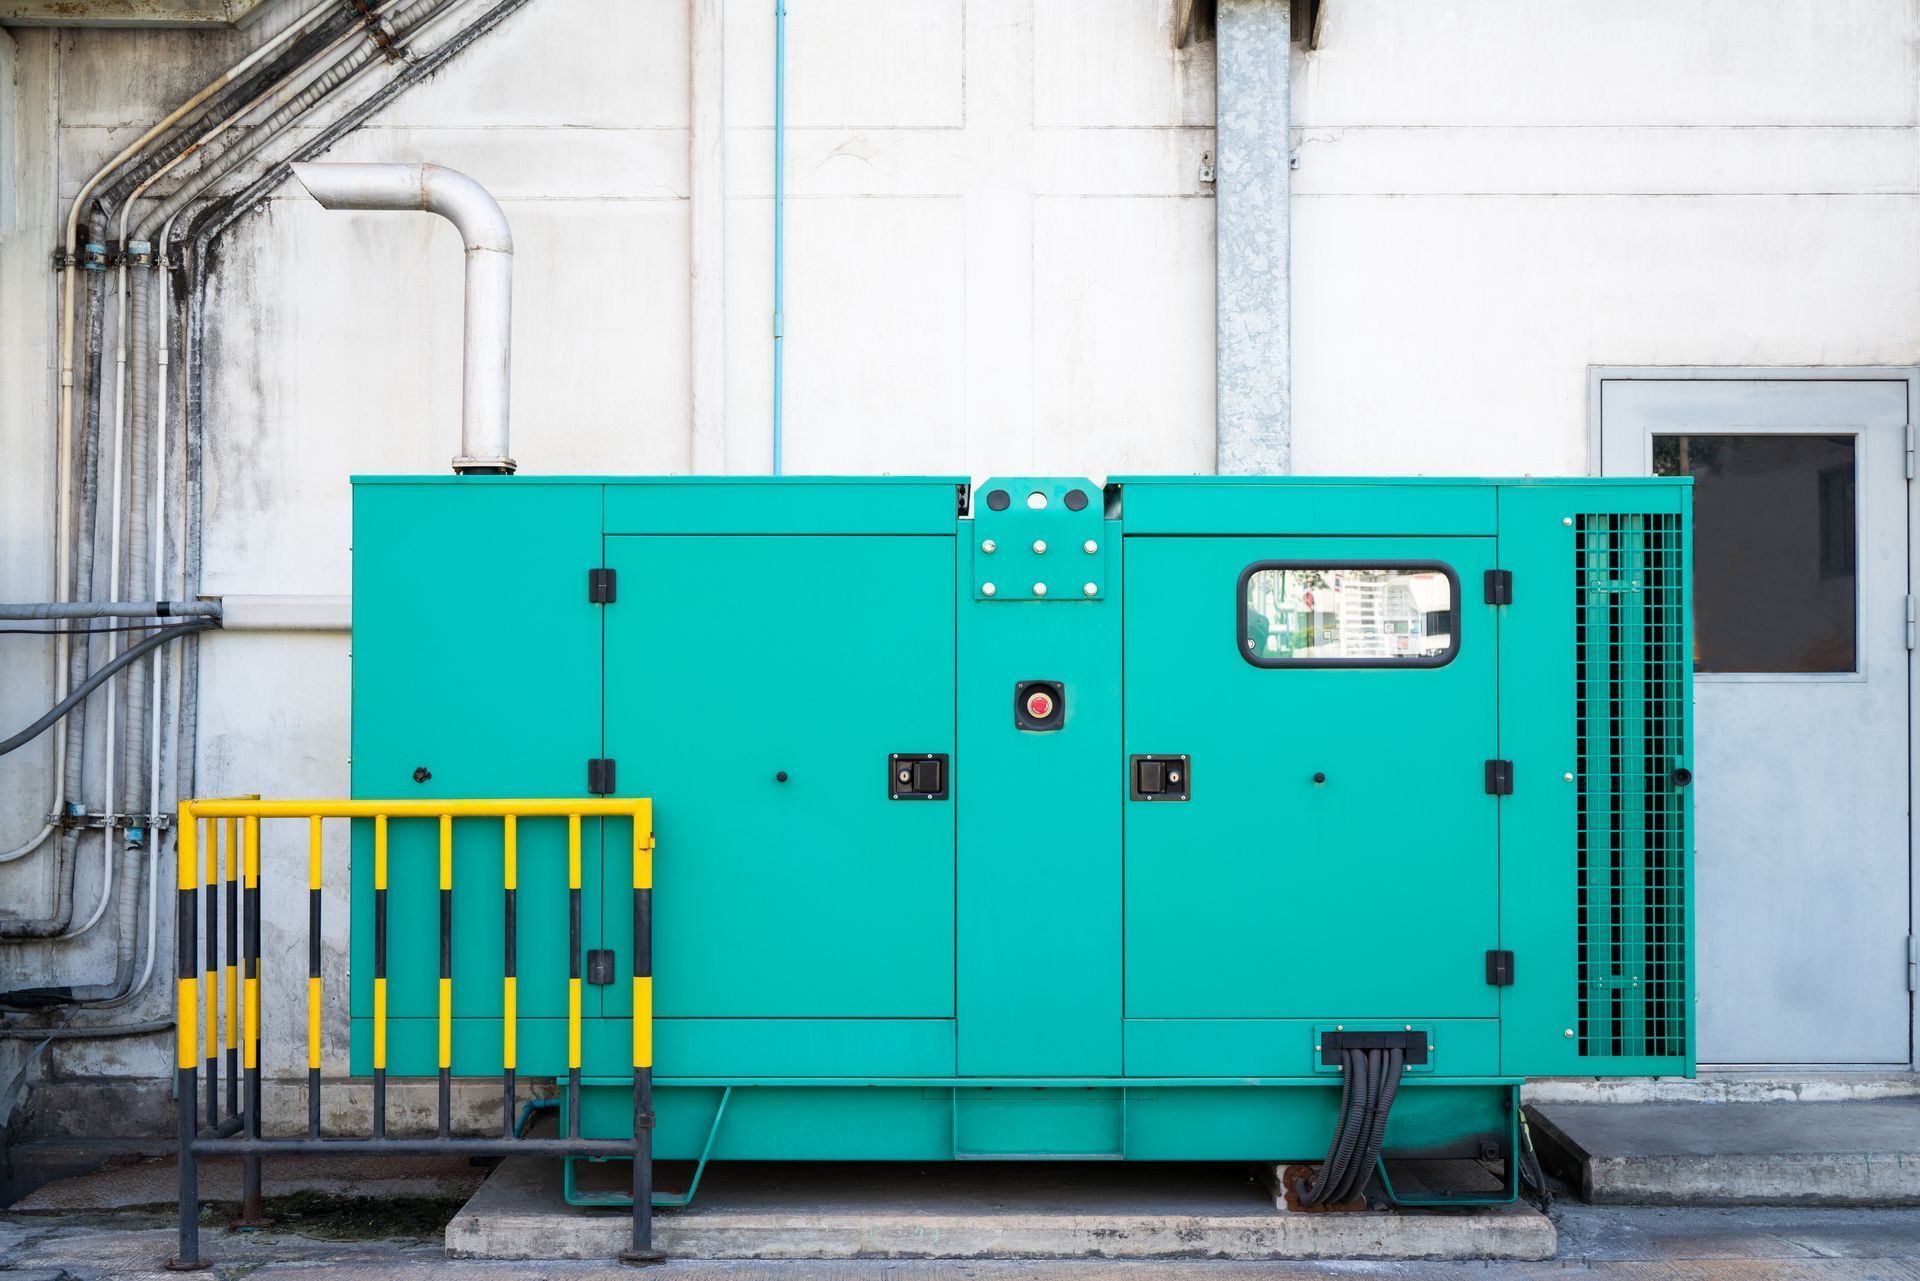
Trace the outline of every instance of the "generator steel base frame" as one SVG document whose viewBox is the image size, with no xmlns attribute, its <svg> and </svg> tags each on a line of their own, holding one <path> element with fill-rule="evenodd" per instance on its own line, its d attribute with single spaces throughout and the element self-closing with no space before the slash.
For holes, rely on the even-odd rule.
<svg viewBox="0 0 1920 1281">
<path fill-rule="evenodd" d="M 655 1104 L 683 1122 L 656 1130 L 656 1160 L 694 1162 L 685 1192 L 655 1192 L 654 1206 L 673 1209 L 692 1203 L 709 1160 L 833 1159 L 806 1113 L 824 1103 L 838 1125 L 899 1124 L 902 1115 L 919 1115 L 927 1125 L 902 1134 L 881 1159 L 908 1161 L 985 1160 L 1259 1160 L 1324 1144 L 1335 1120 L 1330 1091 L 1305 1089 L 1321 1082 L 1293 1078 L 1241 1081 L 1168 1078 L 1131 1081 L 927 1080 L 820 1081 L 661 1081 Z M 1418 1206 L 1507 1204 L 1519 1196 L 1519 1078 L 1460 1079 L 1410 1084 L 1393 1113 L 1382 1157 L 1381 1187 L 1395 1204 Z M 1081 1126 L 1054 1129 L 1060 1151 L 982 1151 L 963 1148 L 962 1117 L 968 1103 L 1080 1115 Z M 1504 1186 L 1499 1192 L 1399 1197 L 1383 1170 L 1387 1160 L 1482 1159 L 1495 1152 Z M 630 1083 L 614 1079 L 588 1079 L 582 1089 L 582 1132 L 618 1138 Z M 565 1200 L 580 1206 L 631 1207 L 627 1192 L 584 1189 L 579 1166 L 623 1161 L 617 1156 L 567 1159 Z M 1148 1134 L 1131 1136 L 1128 1114 L 1148 1113 Z M 874 1148 L 846 1146 L 844 1159 L 876 1159 Z M 736 1139 L 726 1133 L 729 1114 L 749 1127 Z M 1108 1136 L 1118 1138 L 1111 1150 L 1099 1150 Z M 1032 1123 L 1023 1119 L 1015 1133 L 1027 1134 Z M 561 1130 L 566 1128 L 566 1103 L 561 1099 Z M 1155 1108 L 1166 1095 L 1172 1107 Z M 938 1129 L 944 1111 L 948 1131 Z"/>
</svg>

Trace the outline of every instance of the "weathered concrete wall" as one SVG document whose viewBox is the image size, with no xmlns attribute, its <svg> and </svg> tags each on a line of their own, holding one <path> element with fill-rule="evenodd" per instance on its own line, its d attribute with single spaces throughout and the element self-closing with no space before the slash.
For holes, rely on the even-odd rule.
<svg viewBox="0 0 1920 1281">
<path fill-rule="evenodd" d="M 1920 324 L 1916 279 L 1915 6 L 1902 0 L 1680 1 L 1653 6 L 1513 1 L 1427 5 L 1337 1 L 1327 7 L 1322 49 L 1295 72 L 1295 117 L 1301 161 L 1295 176 L 1295 468 L 1301 472 L 1562 473 L 1586 470 L 1586 367 L 1591 364 L 1869 364 L 1913 361 Z"/>
<path fill-rule="evenodd" d="M 1613 0 L 1329 0 L 1318 51 L 1295 53 L 1293 459 L 1298 472 L 1559 473 L 1585 470 L 1589 364 L 1905 364 L 1920 355 L 1920 160 L 1914 0 L 1686 0 L 1625 8 Z M 884 6 L 792 5 L 786 433 L 789 472 L 1210 471 L 1214 457 L 1213 203 L 1200 163 L 1213 144 L 1213 47 L 1173 48 L 1171 0 L 905 0 Z M 430 159 L 470 171 L 501 197 L 518 240 L 513 450 L 528 473 L 690 469 L 689 0 L 540 0 L 336 151 L 337 159 Z M 424 216 L 326 214 L 290 189 L 228 241 L 217 289 L 210 363 L 206 591 L 344 594 L 348 590 L 350 473 L 444 471 L 457 437 L 460 256 L 453 231 Z M 243 33 L 17 32 L 16 223 L 0 242 L 0 597 L 37 598 L 49 588 L 53 158 L 62 192 L 284 15 Z M 228 635 L 206 641 L 199 777 L 203 793 L 338 794 L 347 786 L 346 637 Z M 772 5 L 726 5 L 725 467 L 762 470 L 769 453 Z M 104 979 L 111 948 L 99 937 L 80 947 L 0 948 L 0 982 Z M 23 724 L 48 701 L 46 642 L 0 636 L 0 721 Z M 161 1078 L 170 1050 L 157 1040 L 58 1050 L 47 1064 L 55 1076 Z M 0 847 L 38 825 L 48 756 L 36 749 L 0 759 Z M 286 879 L 268 899 L 269 991 L 299 992 L 303 893 Z M 0 869 L 0 901 L 45 901 L 48 859 Z M 302 1064 L 298 1020 L 269 1010 L 269 1064 L 290 1073 Z M 343 972 L 345 902 L 334 893 L 329 974 Z"/>
</svg>

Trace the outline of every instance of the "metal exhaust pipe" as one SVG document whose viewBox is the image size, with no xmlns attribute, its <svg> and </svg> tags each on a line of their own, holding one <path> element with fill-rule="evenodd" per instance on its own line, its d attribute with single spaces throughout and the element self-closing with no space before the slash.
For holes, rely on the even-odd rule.
<svg viewBox="0 0 1920 1281">
<path fill-rule="evenodd" d="M 451 461 L 454 472 L 464 474 L 512 474 L 517 467 L 508 450 L 513 236 L 500 205 L 482 185 L 465 173 L 431 164 L 302 163 L 291 166 L 295 176 L 322 207 L 331 209 L 427 211 L 445 217 L 459 229 L 466 250 L 461 453 Z"/>
</svg>

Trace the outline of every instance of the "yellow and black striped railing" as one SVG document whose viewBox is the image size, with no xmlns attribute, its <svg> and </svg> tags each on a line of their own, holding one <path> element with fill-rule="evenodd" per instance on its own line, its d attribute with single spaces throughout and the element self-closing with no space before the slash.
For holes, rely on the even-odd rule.
<svg viewBox="0 0 1920 1281">
<path fill-rule="evenodd" d="M 633 1158 L 633 1232 L 626 1262 L 652 1262 L 660 1257 L 652 1248 L 652 805 L 647 799 L 369 800 L 263 800 L 251 797 L 181 802 L 178 829 L 178 1074 L 181 1211 L 176 1269 L 205 1267 L 198 1250 L 198 1157 L 237 1154 L 243 1158 L 243 1222 L 261 1217 L 260 1163 L 264 1154 L 412 1154 L 456 1151 L 479 1155 L 539 1154 Z M 591 818 L 629 818 L 632 823 L 634 1137 L 631 1141 L 582 1139 L 580 1132 L 582 1045 L 582 821 Z M 516 1137 L 518 822 L 523 819 L 563 819 L 567 823 L 570 957 L 567 1004 L 568 1134 L 554 1138 Z M 439 1092 L 437 1133 L 426 1138 L 387 1135 L 387 899 L 390 821 L 430 820 L 438 822 L 439 962 L 437 1015 Z M 326 994 L 322 968 L 322 827 L 327 819 L 371 820 L 373 827 L 372 1113 L 369 1137 L 321 1136 L 321 1032 Z M 455 819 L 498 819 L 502 825 L 504 908 L 502 1047 L 503 1129 L 498 1139 L 456 1137 L 452 1134 L 454 833 Z M 261 822 L 304 819 L 308 826 L 307 1126 L 305 1135 L 265 1137 L 261 1125 Z M 220 1062 L 223 1029 L 227 1084 L 225 1116 L 221 1113 Z M 205 1070 L 206 1126 L 201 1123 L 199 1074 Z"/>
</svg>

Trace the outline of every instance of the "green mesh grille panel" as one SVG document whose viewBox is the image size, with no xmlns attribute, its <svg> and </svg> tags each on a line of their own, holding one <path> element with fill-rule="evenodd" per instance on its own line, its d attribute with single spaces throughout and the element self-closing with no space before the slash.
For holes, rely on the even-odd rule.
<svg viewBox="0 0 1920 1281">
<path fill-rule="evenodd" d="M 1575 517 L 1575 557 L 1579 1051 L 1582 1057 L 1685 1057 L 1687 1042 L 1685 903 L 1685 799 L 1672 774 L 1683 762 L 1686 726 L 1685 586 L 1682 581 L 1683 531 L 1679 515 L 1595 514 Z"/>
</svg>

